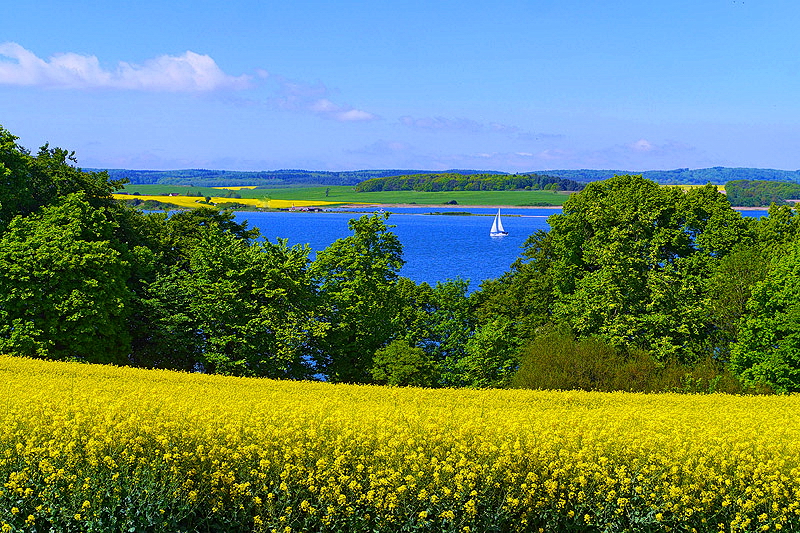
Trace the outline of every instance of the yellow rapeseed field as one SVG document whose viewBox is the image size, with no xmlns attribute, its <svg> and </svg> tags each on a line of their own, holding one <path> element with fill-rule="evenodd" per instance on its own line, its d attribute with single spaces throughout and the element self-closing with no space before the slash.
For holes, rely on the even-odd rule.
<svg viewBox="0 0 800 533">
<path fill-rule="evenodd" d="M 408 389 L 223 377 L 0 357 L 0 530 L 5 531 L 449 531 L 765 531 L 800 529 L 800 399 L 796 396 L 748 397 L 701 395 Z"/>
<path fill-rule="evenodd" d="M 199 203 L 205 199 L 201 197 L 158 195 L 141 195 L 113 194 L 113 198 L 125 201 L 135 199 L 139 199 L 143 201 L 150 200 L 174 204 L 182 207 L 191 208 L 195 208 L 206 205 L 205 203 Z M 237 203 L 251 205 L 257 207 L 268 207 L 266 202 L 258 199 L 248 198 L 234 198 L 212 197 L 210 202 L 224 206 L 225 203 Z"/>
<path fill-rule="evenodd" d="M 234 203 L 250 205 L 258 208 L 287 209 L 293 207 L 325 206 L 332 205 L 341 205 L 341 202 L 312 201 L 308 200 L 291 200 L 269 199 L 262 200 L 253 198 L 237 198 L 211 197 L 211 203 L 223 208 L 226 203 Z M 205 200 L 200 197 L 183 196 L 153 195 L 138 195 L 134 196 L 125 194 L 115 194 L 112 196 L 116 199 L 125 201 L 134 199 L 138 199 L 143 201 L 150 200 L 173 204 L 187 208 L 195 208 L 208 205 L 200 202 Z"/>
</svg>

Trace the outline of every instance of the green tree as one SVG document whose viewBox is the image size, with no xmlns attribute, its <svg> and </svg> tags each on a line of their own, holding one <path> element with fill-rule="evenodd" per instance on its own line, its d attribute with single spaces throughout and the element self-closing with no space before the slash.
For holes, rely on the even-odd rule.
<svg viewBox="0 0 800 533">
<path fill-rule="evenodd" d="M 713 326 L 707 315 L 705 281 L 712 273 L 716 262 L 751 237 L 748 224 L 711 185 L 684 192 L 672 187 L 662 187 L 639 176 L 617 176 L 603 182 L 589 184 L 584 190 L 568 199 L 561 214 L 550 217 L 551 231 L 546 235 L 538 234 L 528 241 L 526 255 L 544 264 L 525 269 L 531 279 L 538 279 L 552 293 L 545 298 L 550 308 L 539 312 L 550 315 L 552 322 L 565 324 L 579 337 L 598 335 L 615 347 L 643 348 L 662 359 L 675 357 L 687 361 L 704 357 L 708 350 L 706 339 Z"/>
<path fill-rule="evenodd" d="M 111 193 L 122 185 L 126 180 L 111 181 L 106 172 L 93 173 L 85 172 L 74 166 L 77 162 L 74 153 L 60 148 L 54 148 L 44 145 L 35 156 L 15 142 L 19 139 L 0 126 L 0 234 L 6 229 L 12 218 L 18 215 L 29 215 L 41 207 L 57 203 L 64 195 L 83 191 L 85 200 L 95 207 L 109 207 L 114 203 Z"/>
<path fill-rule="evenodd" d="M 730 347 L 738 338 L 739 326 L 743 317 L 747 315 L 747 306 L 753 286 L 764 279 L 771 267 L 763 245 L 743 247 L 732 252 L 718 261 L 714 271 L 707 281 L 708 304 L 707 309 L 715 329 L 708 338 L 716 357 L 724 362 L 729 360 Z"/>
<path fill-rule="evenodd" d="M 438 283 L 432 288 L 426 283 L 416 284 L 411 280 L 401 277 L 398 282 L 398 292 L 402 305 L 397 318 L 397 334 L 412 346 L 421 348 L 428 358 L 438 365 L 439 384 L 445 386 L 455 386 L 461 383 L 461 375 L 455 368 L 457 363 L 465 354 L 466 344 L 474 329 L 474 321 L 470 301 L 466 294 L 469 282 L 460 278 Z"/>
<path fill-rule="evenodd" d="M 191 272 L 173 265 L 160 271 L 155 277 L 140 289 L 129 322 L 132 337 L 131 364 L 138 367 L 169 369 L 189 371 L 199 370 L 202 366 L 204 345 L 199 321 L 193 310 L 192 301 L 194 296 L 187 288 L 190 284 Z"/>
<path fill-rule="evenodd" d="M 504 317 L 500 317 L 478 327 L 466 343 L 464 355 L 454 363 L 452 373 L 449 377 L 450 384 L 478 388 L 485 388 L 504 387 L 509 384 L 519 365 L 519 359 L 520 339 L 513 333 L 514 326 L 512 321 Z"/>
<path fill-rule="evenodd" d="M 552 309 L 556 293 L 554 286 L 553 265 L 557 258 L 550 233 L 540 230 L 527 239 L 523 253 L 524 259 L 519 259 L 512 264 L 510 270 L 497 279 L 487 280 L 482 283 L 479 290 L 469 296 L 476 323 L 481 324 L 490 322 L 500 315 L 514 320 L 516 333 L 521 338 L 534 338 L 539 328 L 551 321 Z"/>
<path fill-rule="evenodd" d="M 330 330 L 322 342 L 320 351 L 314 355 L 318 370 L 333 382 L 370 382 L 373 356 L 377 350 L 392 340 L 397 331 L 398 316 L 402 305 L 398 292 L 398 273 L 403 264 L 401 242 L 386 223 L 389 214 L 378 214 L 350 220 L 348 224 L 354 235 L 338 240 L 318 254 L 310 269 L 321 296 L 326 320 L 330 325 Z"/>
<path fill-rule="evenodd" d="M 241 223 L 235 222 L 235 213 L 230 210 L 222 210 L 208 206 L 202 206 L 197 208 L 172 214 L 168 220 L 169 227 L 168 232 L 170 241 L 166 245 L 172 248 L 179 247 L 184 239 L 194 240 L 200 236 L 204 228 L 213 226 L 224 233 L 228 233 L 242 240 L 251 241 L 258 238 L 260 234 L 258 228 L 248 229 L 247 220 Z"/>
<path fill-rule="evenodd" d="M 375 383 L 396 386 L 406 386 L 431 387 L 437 385 L 437 370 L 435 362 L 420 348 L 411 346 L 406 340 L 398 339 L 379 349 L 375 354 L 371 374 Z"/>
<path fill-rule="evenodd" d="M 57 204 L 42 208 L 38 213 L 14 218 L 0 241 L 0 352 L 58 359 L 75 358 L 90 362 L 125 364 L 130 348 L 130 339 L 127 322 L 132 294 L 127 285 L 131 269 L 131 256 L 126 247 L 115 239 L 118 227 L 108 209 L 92 207 L 83 192 L 65 195 Z"/>
<path fill-rule="evenodd" d="M 747 306 L 749 313 L 743 320 L 739 330 L 738 342 L 733 345 L 731 352 L 731 367 L 744 381 L 751 385 L 766 384 L 778 392 L 800 392 L 800 298 L 800 239 L 789 246 L 786 254 L 778 259 L 764 280 L 755 284 Z"/>
<path fill-rule="evenodd" d="M 250 242 L 212 223 L 200 229 L 195 238 L 185 245 L 184 254 L 187 263 L 176 263 L 150 285 L 142 302 L 148 315 L 152 317 L 149 342 L 139 347 L 135 362 L 145 366 L 166 366 L 174 368 L 202 368 L 205 372 L 278 378 L 306 378 L 310 376 L 310 365 L 305 356 L 324 333 L 325 327 L 315 316 L 315 294 L 307 273 L 309 249 L 301 246 L 288 247 L 285 242 Z"/>
<path fill-rule="evenodd" d="M 765 249 L 765 255 L 772 257 L 779 255 L 789 249 L 789 245 L 800 237 L 800 213 L 797 208 L 790 208 L 789 206 L 772 204 L 769 208 L 767 217 L 763 217 L 754 225 L 755 241 Z"/>
</svg>

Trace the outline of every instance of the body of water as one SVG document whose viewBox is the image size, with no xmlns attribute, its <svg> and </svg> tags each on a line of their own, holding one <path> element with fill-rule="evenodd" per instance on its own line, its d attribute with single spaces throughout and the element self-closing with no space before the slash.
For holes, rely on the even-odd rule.
<svg viewBox="0 0 800 533">
<path fill-rule="evenodd" d="M 396 226 L 392 229 L 403 245 L 403 257 L 406 262 L 400 273 L 416 282 L 426 282 L 434 286 L 436 282 L 459 277 L 470 281 L 469 292 L 476 290 L 482 281 L 501 276 L 521 254 L 524 241 L 539 229 L 548 230 L 547 217 L 555 213 L 560 213 L 560 209 L 502 208 L 504 226 L 509 235 L 500 238 L 488 236 L 496 208 L 434 208 L 412 207 L 407 208 L 386 208 L 391 213 L 387 223 Z M 237 212 L 236 221 L 247 221 L 251 227 L 257 227 L 265 237 L 274 242 L 278 238 L 287 238 L 290 244 L 308 244 L 314 253 L 327 247 L 336 240 L 352 234 L 348 228 L 348 219 L 360 217 L 365 213 L 349 211 L 318 213 L 292 212 Z M 486 216 L 466 216 L 425 214 L 435 212 L 467 212 Z M 765 216 L 767 211 L 743 211 L 744 216 Z"/>
</svg>

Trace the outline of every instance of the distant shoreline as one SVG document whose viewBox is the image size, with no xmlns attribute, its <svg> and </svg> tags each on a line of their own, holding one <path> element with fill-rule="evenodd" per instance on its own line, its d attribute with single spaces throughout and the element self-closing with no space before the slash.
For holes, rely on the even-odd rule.
<svg viewBox="0 0 800 533">
<path fill-rule="evenodd" d="M 467 208 L 491 208 L 495 209 L 499 208 L 518 209 L 560 209 L 564 206 L 559 205 L 547 206 L 527 206 L 505 205 L 465 205 L 460 204 L 456 205 L 450 204 L 411 204 L 398 203 L 394 204 L 347 204 L 339 205 L 338 208 L 389 208 L 393 207 L 398 208 L 423 208 L 452 209 L 457 210 Z"/>
<path fill-rule="evenodd" d="M 545 206 L 527 206 L 505 205 L 473 205 L 431 204 L 409 204 L 398 203 L 394 204 L 345 204 L 337 206 L 339 208 L 350 208 L 354 209 L 361 208 L 389 208 L 393 207 L 398 208 L 417 208 L 458 209 L 468 208 L 517 209 L 562 209 L 563 205 Z M 766 211 L 769 207 L 732 206 L 733 210 L 744 211 Z"/>
</svg>

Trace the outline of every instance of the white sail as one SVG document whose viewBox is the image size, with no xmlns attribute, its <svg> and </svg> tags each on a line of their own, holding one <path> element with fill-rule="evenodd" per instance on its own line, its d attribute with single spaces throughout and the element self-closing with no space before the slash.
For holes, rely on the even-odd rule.
<svg viewBox="0 0 800 533">
<path fill-rule="evenodd" d="M 499 208 L 494 220 L 490 232 L 490 236 L 504 236 L 508 234 L 504 229 L 500 215 L 500 211 Z"/>
<path fill-rule="evenodd" d="M 499 209 L 498 212 L 496 216 L 497 226 L 497 230 L 502 233 L 506 233 L 504 229 L 500 216 Z"/>
</svg>

